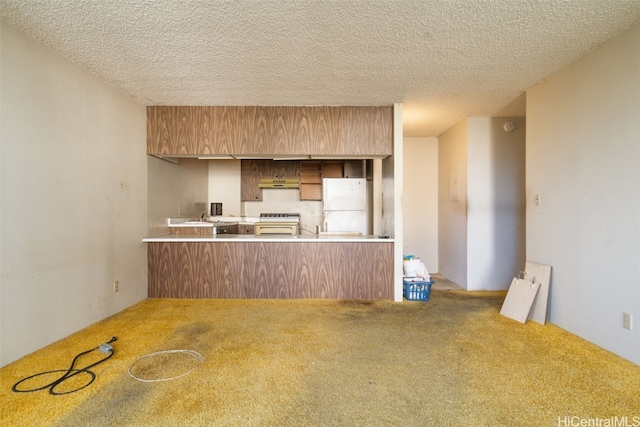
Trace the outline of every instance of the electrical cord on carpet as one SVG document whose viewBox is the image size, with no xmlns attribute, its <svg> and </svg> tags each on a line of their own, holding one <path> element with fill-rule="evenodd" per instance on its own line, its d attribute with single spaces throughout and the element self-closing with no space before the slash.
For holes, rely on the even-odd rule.
<svg viewBox="0 0 640 427">
<path fill-rule="evenodd" d="M 80 390 L 90 385 L 95 380 L 96 376 L 90 369 L 112 357 L 115 353 L 111 344 L 118 339 L 114 336 L 108 342 L 104 343 L 99 346 L 89 350 L 82 352 L 75 356 L 69 368 L 65 370 L 55 370 L 38 373 L 22 379 L 12 386 L 12 391 L 20 393 L 32 392 L 49 389 L 49 394 L 54 395 L 62 395 L 72 393 Z M 20 389 L 19 386 L 23 383 L 34 378 L 60 372 L 65 373 L 57 379 L 43 386 L 29 389 Z M 64 391 L 56 391 L 56 388 L 65 381 L 79 374 L 88 374 L 90 378 L 86 384 L 72 390 Z M 79 358 L 96 350 L 108 355 L 107 356 L 83 368 L 76 369 L 74 367 Z"/>
</svg>

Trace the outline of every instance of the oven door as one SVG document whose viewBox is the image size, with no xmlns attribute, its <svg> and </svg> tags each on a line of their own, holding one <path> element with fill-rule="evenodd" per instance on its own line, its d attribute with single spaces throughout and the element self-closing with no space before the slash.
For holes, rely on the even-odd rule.
<svg viewBox="0 0 640 427">
<path fill-rule="evenodd" d="M 297 235 L 298 233 L 298 224 L 292 223 L 282 223 L 269 222 L 265 223 L 254 223 L 254 235 L 274 234 Z"/>
</svg>

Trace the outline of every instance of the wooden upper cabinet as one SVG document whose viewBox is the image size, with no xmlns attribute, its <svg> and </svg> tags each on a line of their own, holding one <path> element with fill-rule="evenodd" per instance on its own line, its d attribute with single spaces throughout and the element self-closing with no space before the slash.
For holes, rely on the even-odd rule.
<svg viewBox="0 0 640 427">
<path fill-rule="evenodd" d="M 300 200 L 322 200 L 323 195 L 322 192 L 322 161 L 309 161 L 305 160 L 300 162 L 299 195 Z"/>
<path fill-rule="evenodd" d="M 262 200 L 262 191 L 259 187 L 259 183 L 260 179 L 298 179 L 300 172 L 300 162 L 291 160 L 277 161 L 262 159 L 258 159 L 252 160 L 249 159 L 241 161 L 241 201 L 257 201 Z"/>
<path fill-rule="evenodd" d="M 259 155 L 276 156 L 322 154 L 332 154 L 338 151 L 340 140 L 339 124 L 340 112 L 337 107 L 244 107 L 243 136 L 240 150 L 235 151 L 239 155 Z"/>
<path fill-rule="evenodd" d="M 245 112 L 243 107 L 193 107 L 205 110 L 212 120 L 203 125 L 203 139 L 207 142 L 202 147 L 203 151 L 196 154 L 235 154 L 241 146 L 243 128 L 237 124 L 244 118 Z M 208 132 L 207 124 L 211 125 L 212 129 Z M 205 137 L 210 136 L 210 138 Z"/>
<path fill-rule="evenodd" d="M 338 154 L 348 156 L 348 155 L 373 156 L 384 156 L 392 154 L 393 125 L 393 107 L 342 107 L 340 118 L 340 146 Z"/>
<path fill-rule="evenodd" d="M 340 143 L 340 134 L 339 129 L 340 111 L 339 107 L 300 107 L 295 136 L 301 143 L 298 149 L 300 155 L 309 154 L 332 154 L 338 152 Z"/>
<path fill-rule="evenodd" d="M 262 191 L 259 187 L 259 180 L 261 179 L 264 172 L 264 165 L 262 160 L 241 160 L 241 201 L 262 201 Z"/>
<path fill-rule="evenodd" d="M 365 178 L 365 164 L 366 160 L 346 160 L 344 163 L 344 178 Z"/>
<path fill-rule="evenodd" d="M 238 124 L 241 129 L 241 138 L 238 145 L 228 141 L 228 145 L 237 146 L 236 154 L 258 154 L 267 153 L 271 145 L 271 138 L 270 119 L 268 108 L 264 107 L 236 107 L 243 110 Z"/>
<path fill-rule="evenodd" d="M 323 161 L 322 166 L 322 178 L 344 178 L 344 161 Z"/>
<path fill-rule="evenodd" d="M 179 154 L 190 154 L 190 151 L 195 151 L 195 142 L 190 139 L 192 131 L 191 123 L 190 119 L 191 115 L 187 108 L 180 109 L 169 107 L 147 107 L 147 153 L 160 155 Z"/>
<path fill-rule="evenodd" d="M 386 156 L 392 154 L 392 137 L 393 107 L 334 107 L 200 106 L 148 106 L 147 111 L 147 153 L 162 156 L 231 155 L 289 156 L 293 155 Z"/>
<path fill-rule="evenodd" d="M 235 107 L 211 107 L 171 106 L 167 107 L 151 106 L 147 108 L 147 153 L 151 154 L 168 156 L 173 155 L 186 156 L 224 154 L 233 154 L 238 151 L 242 128 L 237 124 L 242 116 L 243 111 Z"/>
</svg>

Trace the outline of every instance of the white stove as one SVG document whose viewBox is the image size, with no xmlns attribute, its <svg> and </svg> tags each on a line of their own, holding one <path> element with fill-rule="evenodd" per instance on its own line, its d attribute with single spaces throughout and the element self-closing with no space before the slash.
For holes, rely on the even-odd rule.
<svg viewBox="0 0 640 427">
<path fill-rule="evenodd" d="M 279 234 L 296 235 L 299 233 L 300 215 L 299 213 L 262 213 L 260 216 L 260 221 L 254 224 L 254 235 L 273 234 Z"/>
<path fill-rule="evenodd" d="M 260 213 L 260 222 L 295 222 L 300 223 L 300 213 Z"/>
</svg>

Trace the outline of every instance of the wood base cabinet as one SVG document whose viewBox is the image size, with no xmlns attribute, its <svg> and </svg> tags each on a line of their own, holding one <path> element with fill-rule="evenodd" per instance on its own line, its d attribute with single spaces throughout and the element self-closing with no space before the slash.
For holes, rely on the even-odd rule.
<svg viewBox="0 0 640 427">
<path fill-rule="evenodd" d="M 393 300 L 393 244 L 389 242 L 152 242 L 148 244 L 148 293 L 150 298 L 240 298 L 293 299 L 312 298 L 386 300 Z"/>
</svg>

